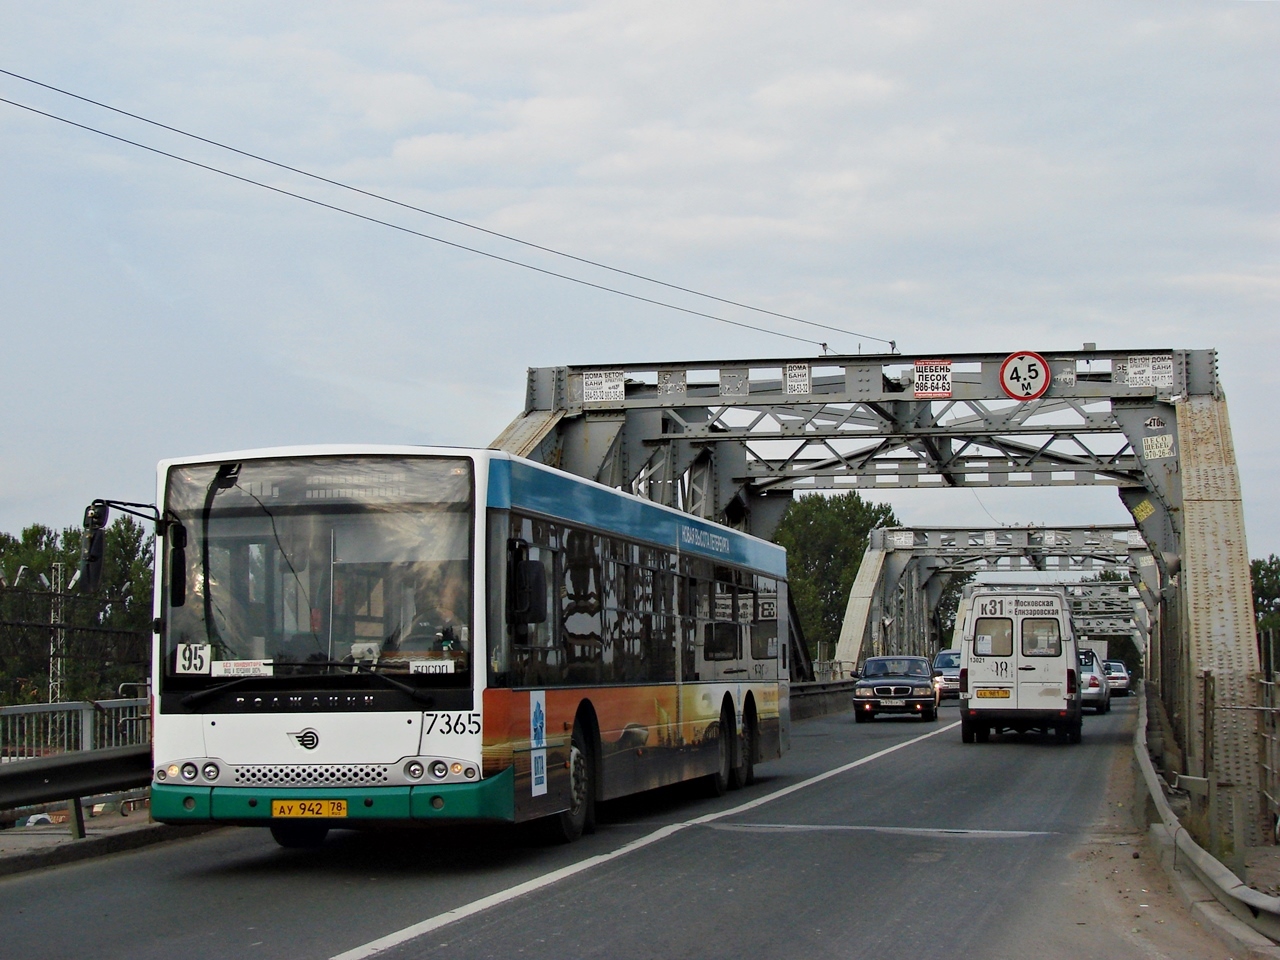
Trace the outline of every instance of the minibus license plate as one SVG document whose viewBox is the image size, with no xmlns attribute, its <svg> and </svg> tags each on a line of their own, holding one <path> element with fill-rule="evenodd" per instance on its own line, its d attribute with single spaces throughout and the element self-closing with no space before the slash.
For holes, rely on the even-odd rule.
<svg viewBox="0 0 1280 960">
<path fill-rule="evenodd" d="M 905 700 L 899 699 L 882 699 L 880 702 L 881 706 L 901 707 L 906 705 Z"/>
<path fill-rule="evenodd" d="M 332 799 L 284 800 L 272 799 L 272 818 L 345 818 L 347 814 L 347 801 L 343 799 Z"/>
<path fill-rule="evenodd" d="M 1010 695 L 1009 689 L 980 689 L 976 691 L 977 698 L 998 698 L 1007 699 Z"/>
</svg>

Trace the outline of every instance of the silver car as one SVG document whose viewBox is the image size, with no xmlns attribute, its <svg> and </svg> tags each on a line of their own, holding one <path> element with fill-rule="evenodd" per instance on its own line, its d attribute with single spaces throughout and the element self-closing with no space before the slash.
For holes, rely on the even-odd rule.
<svg viewBox="0 0 1280 960">
<path fill-rule="evenodd" d="M 1108 660 L 1104 662 L 1104 668 L 1113 695 L 1128 696 L 1131 686 L 1131 678 L 1126 665 L 1121 661 Z"/>
<path fill-rule="evenodd" d="M 1111 691 L 1106 672 L 1096 652 L 1087 648 L 1080 648 L 1078 657 L 1079 667 L 1079 687 L 1082 706 L 1093 708 L 1096 713 L 1103 714 L 1109 712 Z"/>
<path fill-rule="evenodd" d="M 933 663 L 933 669 L 942 675 L 935 677 L 935 684 L 940 692 L 941 698 L 959 698 L 960 650 L 948 649 L 939 652 L 935 657 Z"/>
</svg>

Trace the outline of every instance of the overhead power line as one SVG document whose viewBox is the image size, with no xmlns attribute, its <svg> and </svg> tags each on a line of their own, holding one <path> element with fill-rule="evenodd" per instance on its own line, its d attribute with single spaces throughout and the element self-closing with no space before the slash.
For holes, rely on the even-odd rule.
<svg viewBox="0 0 1280 960">
<path fill-rule="evenodd" d="M 214 140 L 147 117 L 5 69 L 0 68 L 0 73 L 42 88 L 179 135 L 292 173 L 401 208 L 559 257 L 673 290 L 780 319 L 861 339 L 887 344 L 891 350 L 896 350 L 895 341 L 812 321 L 718 296 L 556 249 L 405 202 Z M 724 319 L 695 311 L 684 311 L 718 320 Z M 89 131 L 112 136 L 94 128 L 76 124 Z M 608 292 L 620 292 L 600 285 L 587 284 Z M 577 280 L 551 271 L 541 271 L 553 276 Z M 671 305 L 641 297 L 644 301 L 665 306 Z M 122 138 L 115 138 L 136 146 L 144 146 Z M 155 151 L 179 159 L 186 159 L 161 151 Z M 65 119 L 51 114 L 43 114 L 54 119 Z M 529 265 L 495 257 L 519 265 Z M 225 172 L 216 168 L 206 167 L 217 172 Z M 22 107 L 14 101 L 3 101 Z M 804 342 L 818 342 L 799 338 Z M 473 251 L 488 256 L 484 251 Z"/>
<path fill-rule="evenodd" d="M 260 188 L 364 221 L 532 271 L 631 299 L 750 330 L 817 346 L 825 351 L 829 348 L 826 343 L 706 313 L 560 273 L 449 240 L 297 193 L 114 134 L 0 96 L 1 102 L 122 143 Z"/>
</svg>

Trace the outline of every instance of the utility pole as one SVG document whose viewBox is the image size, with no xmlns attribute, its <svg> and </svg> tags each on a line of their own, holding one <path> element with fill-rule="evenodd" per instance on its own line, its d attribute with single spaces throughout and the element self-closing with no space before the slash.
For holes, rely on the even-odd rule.
<svg viewBox="0 0 1280 960">
<path fill-rule="evenodd" d="M 65 627 L 64 618 L 65 590 L 65 576 L 66 564 L 55 561 L 52 565 L 52 592 L 50 608 L 50 622 L 51 626 L 49 658 L 48 702 L 53 703 L 62 701 L 63 687 L 63 668 L 65 652 Z"/>
</svg>

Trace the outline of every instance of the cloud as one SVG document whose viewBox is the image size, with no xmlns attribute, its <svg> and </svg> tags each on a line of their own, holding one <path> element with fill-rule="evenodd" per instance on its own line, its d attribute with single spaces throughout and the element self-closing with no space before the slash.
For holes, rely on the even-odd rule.
<svg viewBox="0 0 1280 960">
<path fill-rule="evenodd" d="M 1280 144 L 1273 61 L 1280 31 L 1268 4 L 1149 6 L 916 3 L 545 2 L 395 2 L 316 8 L 306 16 L 247 3 L 0 8 L 0 60 L 96 97 L 462 219 L 741 301 L 895 339 L 904 349 L 937 352 L 1099 344 L 1221 346 L 1220 368 L 1238 412 L 1270 403 L 1280 179 L 1271 160 Z M 74 520 L 86 496 L 150 488 L 152 462 L 164 455 L 295 439 L 490 441 L 520 406 L 527 366 L 571 362 L 770 355 L 806 347 L 610 297 L 280 198 L 8 110 L 0 111 L 1 284 L 9 375 L 0 387 L 5 409 L 38 407 L 50 427 L 0 434 L 0 529 Z M 551 257 L 300 179 L 2 80 L 0 90 L 172 149 L 455 241 L 789 332 L 805 331 Z M 1262 493 L 1279 464 L 1275 444 L 1238 442 L 1247 497 Z M 1280 508 L 1249 500 L 1254 550 L 1280 550 Z M 1060 502 L 1087 520 L 1087 498 Z"/>
</svg>

